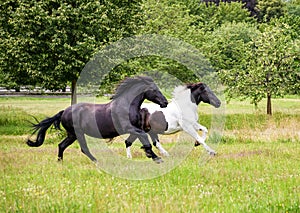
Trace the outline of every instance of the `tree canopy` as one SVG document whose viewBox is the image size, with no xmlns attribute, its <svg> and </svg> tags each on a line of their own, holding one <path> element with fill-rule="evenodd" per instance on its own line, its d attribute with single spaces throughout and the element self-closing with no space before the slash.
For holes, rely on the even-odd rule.
<svg viewBox="0 0 300 213">
<path fill-rule="evenodd" d="M 84 66 L 92 56 L 95 53 L 106 44 L 127 36 L 134 34 L 139 24 L 139 19 L 137 14 L 138 6 L 138 2 L 134 1 L 125 1 L 71 0 L 67 1 L 45 0 L 38 1 L 22 0 L 17 1 L 5 0 L 0 3 L 1 11 L 5 11 L 1 16 L 2 39 L 0 46 L 1 54 L 2 75 L 17 85 L 38 84 L 43 87 L 52 90 L 56 90 L 64 88 L 68 83 L 72 82 L 72 86 L 75 87 L 76 81 L 80 73 Z"/>
<path fill-rule="evenodd" d="M 1 15 L 0 20 L 1 31 L 0 54 L 0 86 L 17 88 L 22 85 L 37 85 L 50 90 L 60 90 L 69 85 L 74 89 L 79 75 L 85 65 L 98 51 L 123 38 L 139 35 L 150 34 L 157 34 L 179 39 L 197 48 L 210 62 L 213 69 L 219 76 L 226 88 L 228 98 L 249 98 L 255 105 L 263 98 L 268 98 L 267 113 L 271 114 L 271 98 L 292 94 L 299 94 L 299 42 L 300 4 L 299 0 L 284 1 L 280 0 L 205 1 L 191 0 L 144 0 L 138 1 L 100 0 L 66 0 L 62 1 L 50 0 L 31 1 L 27 0 L 5 0 L 0 2 Z M 184 82 L 191 82 L 201 80 L 187 67 L 177 61 L 157 55 L 151 55 L 142 57 L 132 58 L 114 68 L 106 77 L 101 86 L 102 93 L 111 92 L 113 84 L 127 76 L 133 75 L 141 71 L 155 70 L 164 73 L 169 73 Z"/>
</svg>

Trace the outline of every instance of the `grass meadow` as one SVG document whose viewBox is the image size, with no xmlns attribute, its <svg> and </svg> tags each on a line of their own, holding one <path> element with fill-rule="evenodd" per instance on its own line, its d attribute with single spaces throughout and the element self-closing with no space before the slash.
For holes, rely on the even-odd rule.
<svg viewBox="0 0 300 213">
<path fill-rule="evenodd" d="M 27 146 L 25 142 L 31 132 L 29 121 L 34 122 L 33 115 L 40 120 L 47 116 L 51 116 L 70 105 L 70 99 L 64 98 L 42 97 L 38 98 L 24 97 L 0 97 L 0 212 L 206 212 L 300 212 L 300 99 L 296 97 L 291 97 L 284 99 L 277 99 L 273 101 L 273 109 L 274 113 L 272 117 L 265 115 L 265 102 L 259 103 L 257 110 L 247 101 L 232 101 L 226 104 L 226 118 L 222 140 L 216 147 L 217 154 L 214 158 L 207 156 L 203 148 L 199 146 L 193 149 L 184 162 L 163 176 L 146 180 L 128 180 L 115 177 L 100 170 L 81 152 L 77 141 L 65 151 L 64 162 L 57 162 L 57 145 L 64 135 L 55 130 L 49 130 L 43 145 L 37 148 Z M 210 128 L 211 116 L 209 106 L 203 104 L 198 107 L 200 114 L 200 123 Z M 123 138 L 118 138 L 109 146 L 119 154 L 125 156 L 125 147 L 123 143 Z M 151 160 L 146 158 L 139 148 L 140 144 L 136 142 L 133 146 L 134 160 L 141 159 L 153 164 Z M 179 136 L 175 135 L 161 137 L 162 145 L 167 148 L 176 143 Z M 104 102 L 109 100 L 101 97 L 98 102 Z M 194 143 L 193 139 L 189 138 L 190 142 Z M 154 148 L 155 153 L 159 152 Z"/>
</svg>

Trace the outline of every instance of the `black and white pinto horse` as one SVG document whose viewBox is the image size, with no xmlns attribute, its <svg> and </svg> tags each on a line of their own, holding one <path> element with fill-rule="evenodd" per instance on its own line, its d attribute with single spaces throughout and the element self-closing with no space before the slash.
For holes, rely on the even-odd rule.
<svg viewBox="0 0 300 213">
<path fill-rule="evenodd" d="M 207 103 L 217 108 L 220 107 L 221 103 L 217 97 L 212 91 L 206 84 L 199 82 L 201 83 L 189 84 L 185 86 L 179 86 L 175 88 L 173 94 L 173 98 L 166 108 L 159 108 L 157 104 L 147 103 L 142 104 L 142 108 L 147 108 L 147 109 L 151 115 L 158 111 L 162 112 L 167 122 L 166 130 L 161 134 L 172 134 L 182 130 L 192 136 L 196 141 L 195 146 L 202 144 L 207 151 L 210 155 L 214 155 L 217 153 L 205 143 L 206 136 L 208 132 L 207 128 L 198 123 L 198 111 L 197 106 L 202 102 Z M 165 156 L 169 156 L 168 152 L 163 148 L 159 141 L 158 134 L 155 130 L 151 130 L 151 126 L 148 123 L 148 130 L 150 129 L 148 133 L 153 141 L 153 145 L 159 150 L 161 154 Z M 131 134 L 125 141 L 127 154 L 127 158 L 132 158 L 131 152 L 130 148 L 132 144 L 137 138 L 136 136 Z M 198 134 L 197 130 L 201 130 L 203 132 L 202 137 Z"/>
<path fill-rule="evenodd" d="M 152 78 L 144 76 L 139 76 L 132 78 L 127 78 L 120 83 L 116 90 L 111 102 L 104 104 L 78 103 L 67 108 L 61 111 L 52 117 L 45 119 L 37 124 L 33 125 L 34 130 L 33 134 L 38 131 L 37 137 L 35 142 L 28 139 L 27 144 L 32 147 L 37 147 L 42 145 L 44 141 L 47 129 L 53 124 L 56 128 L 60 129 L 60 122 L 67 132 L 67 136 L 58 146 L 58 160 L 63 160 L 63 151 L 77 139 L 80 145 L 82 152 L 89 157 L 92 161 L 97 162 L 96 158 L 89 151 L 85 137 L 85 135 L 97 138 L 108 138 L 110 139 L 120 135 L 128 133 L 138 138 L 143 145 L 146 156 L 153 159 L 157 163 L 162 162 L 161 158 L 156 155 L 152 150 L 151 144 L 145 131 L 141 129 L 141 123 L 140 111 L 142 102 L 146 99 L 155 103 L 162 107 L 166 107 L 168 103 L 167 99 L 162 94 Z"/>
</svg>

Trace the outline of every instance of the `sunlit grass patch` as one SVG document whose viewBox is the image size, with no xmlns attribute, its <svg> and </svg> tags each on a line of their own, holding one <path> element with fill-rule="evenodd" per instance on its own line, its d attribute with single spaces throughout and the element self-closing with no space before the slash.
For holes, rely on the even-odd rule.
<svg viewBox="0 0 300 213">
<path fill-rule="evenodd" d="M 63 135 L 59 135 L 59 131 L 49 129 L 44 144 L 40 147 L 28 147 L 25 142 L 31 131 L 24 120 L 32 113 L 39 119 L 55 114 L 65 105 L 69 105 L 69 100 L 53 99 L 47 101 L 36 99 L 0 99 L 1 116 L 0 157 L 0 171 L 1 175 L 0 192 L 0 212 L 206 212 L 299 212 L 300 206 L 300 178 L 299 113 L 291 113 L 298 110 L 293 100 L 278 101 L 274 104 L 284 109 L 288 106 L 293 110 L 284 110 L 274 113 L 272 117 L 259 112 L 252 113 L 252 108 L 244 103 L 235 104 L 229 107 L 230 113 L 226 114 L 226 121 L 221 142 L 215 146 L 218 154 L 214 157 L 209 156 L 202 146 L 195 147 L 181 164 L 166 174 L 153 179 L 137 181 L 121 179 L 109 174 L 96 167 L 81 151 L 77 141 L 64 151 L 64 162 L 57 162 L 58 143 L 63 139 Z M 193 138 L 176 135 L 159 137 L 165 149 L 170 150 L 179 140 L 185 140 L 189 143 L 194 144 Z M 125 158 L 126 154 L 124 140 L 126 136 L 115 139 L 108 147 Z M 132 160 L 142 160 L 155 165 L 153 161 L 145 156 L 140 148 L 141 144 L 137 139 L 132 148 L 134 155 Z M 208 127 L 210 132 L 211 113 L 201 113 L 200 104 L 200 123 Z M 13 127 L 22 129 L 15 132 L 9 128 Z M 234 109 L 235 105 L 242 108 Z M 2 115 L 7 115 L 6 121 Z M 159 151 L 153 148 L 156 153 Z"/>
<path fill-rule="evenodd" d="M 296 209 L 299 205 L 298 195 L 300 182 L 298 170 L 299 166 L 299 147 L 293 143 L 284 144 L 278 143 L 255 143 L 251 144 L 237 144 L 229 145 L 223 144 L 218 147 L 218 155 L 205 162 L 201 162 L 203 153 L 200 147 L 195 148 L 181 165 L 163 176 L 151 180 L 139 181 L 123 180 L 97 170 L 93 164 L 77 149 L 72 148 L 66 152 L 65 161 L 61 163 L 57 163 L 53 155 L 56 150 L 52 145 L 46 145 L 42 150 L 35 149 L 31 152 L 24 152 L 20 150 L 10 154 L 5 166 L 3 184 L 0 188 L 0 192 L 3 196 L 0 206 L 11 211 L 66 211 L 70 209 L 74 212 L 91 211 L 131 211 L 178 212 L 187 210 L 194 212 L 218 212 L 221 208 L 223 212 L 242 211 L 250 212 L 263 211 L 276 211 Z M 149 203 L 156 203 L 158 205 L 150 205 Z M 3 168 L 3 160 L 1 164 Z"/>
</svg>

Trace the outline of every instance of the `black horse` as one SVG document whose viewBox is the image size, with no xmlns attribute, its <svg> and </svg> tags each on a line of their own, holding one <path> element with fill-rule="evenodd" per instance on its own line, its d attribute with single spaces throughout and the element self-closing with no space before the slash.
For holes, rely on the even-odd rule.
<svg viewBox="0 0 300 213">
<path fill-rule="evenodd" d="M 28 139 L 27 144 L 32 147 L 37 147 L 42 145 L 44 141 L 47 129 L 53 124 L 56 128 L 60 128 L 60 121 L 67 132 L 67 137 L 58 145 L 59 149 L 58 154 L 58 160 L 63 160 L 63 151 L 77 139 L 79 142 L 82 152 L 86 155 L 93 161 L 97 161 L 95 157 L 90 153 L 86 143 L 85 134 L 96 138 L 113 138 L 120 135 L 128 133 L 137 137 L 143 145 L 144 150 L 147 157 L 151 158 L 158 163 L 162 162 L 161 158 L 156 155 L 152 150 L 152 147 L 144 130 L 142 130 L 140 107 L 143 101 L 146 99 L 160 105 L 160 107 L 166 107 L 168 103 L 167 99 L 162 94 L 152 79 L 152 78 L 144 76 L 139 76 L 132 78 L 127 78 L 120 83 L 116 90 L 111 102 L 103 104 L 79 103 L 71 106 L 61 111 L 52 117 L 46 119 L 37 124 L 33 125 L 34 130 L 33 134 L 39 130 L 36 141 L 34 142 Z"/>
</svg>

